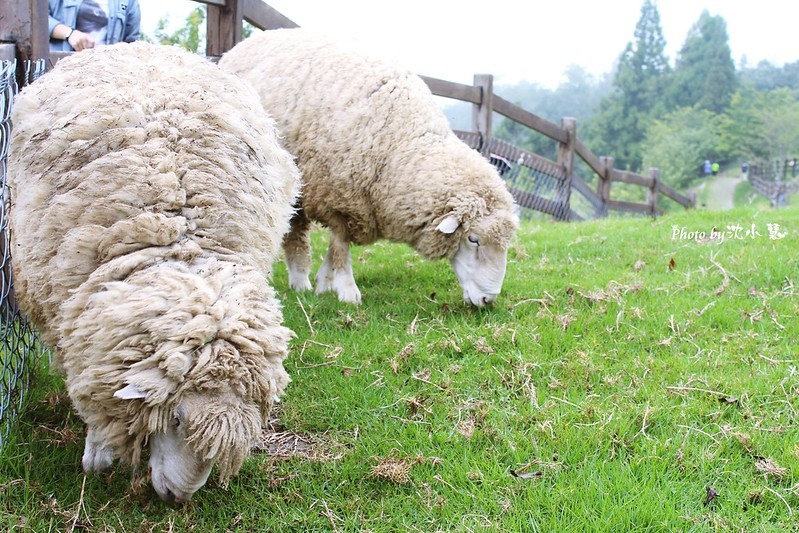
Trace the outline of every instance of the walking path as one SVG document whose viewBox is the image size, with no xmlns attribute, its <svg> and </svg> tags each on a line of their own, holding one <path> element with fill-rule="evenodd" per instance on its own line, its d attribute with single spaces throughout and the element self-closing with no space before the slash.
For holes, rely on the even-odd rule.
<svg viewBox="0 0 799 533">
<path fill-rule="evenodd" d="M 706 196 L 706 208 L 713 210 L 721 210 L 732 209 L 734 206 L 734 192 L 737 186 L 741 181 L 739 177 L 732 177 L 721 175 L 706 178 L 703 187 L 708 189 Z"/>
</svg>

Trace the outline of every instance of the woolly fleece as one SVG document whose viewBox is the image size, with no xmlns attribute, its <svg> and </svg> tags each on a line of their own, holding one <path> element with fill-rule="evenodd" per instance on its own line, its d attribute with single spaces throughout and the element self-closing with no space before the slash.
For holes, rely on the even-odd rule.
<svg viewBox="0 0 799 533">
<path fill-rule="evenodd" d="M 279 144 L 273 124 L 248 86 L 204 59 L 178 49 L 138 43 L 102 47 L 73 54 L 19 94 L 13 109 L 13 137 L 9 155 L 10 223 L 15 289 L 20 306 L 55 352 L 55 362 L 65 372 L 68 392 L 77 412 L 90 427 L 94 427 L 122 460 L 138 466 L 148 434 L 165 430 L 182 398 L 206 395 L 213 400 L 201 415 L 188 422 L 188 442 L 202 459 L 215 460 L 223 482 L 235 474 L 266 421 L 273 402 L 290 380 L 282 364 L 292 332 L 283 326 L 279 303 L 268 281 L 298 193 L 299 175 L 291 157 Z M 121 400 L 112 395 L 130 383 L 147 392 L 144 400 Z"/>
<path fill-rule="evenodd" d="M 517 226 L 512 197 L 492 165 L 456 137 L 425 83 L 419 77 L 388 62 L 354 53 L 331 41 L 300 29 L 266 30 L 243 41 L 221 57 L 219 67 L 242 76 L 256 88 L 266 109 L 276 121 L 289 151 L 295 155 L 303 176 L 302 208 L 306 216 L 342 232 L 352 243 L 369 244 L 380 238 L 408 243 L 427 259 L 453 258 L 462 238 L 479 225 L 483 242 L 506 249 Z M 451 212 L 460 218 L 461 227 L 450 236 L 434 229 Z"/>
</svg>

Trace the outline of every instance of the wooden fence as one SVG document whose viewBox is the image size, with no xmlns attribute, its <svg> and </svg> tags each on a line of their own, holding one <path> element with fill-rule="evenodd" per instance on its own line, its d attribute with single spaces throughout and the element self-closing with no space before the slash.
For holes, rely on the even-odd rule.
<svg viewBox="0 0 799 533">
<path fill-rule="evenodd" d="M 747 178 L 753 189 L 763 196 L 769 199 L 771 207 L 781 207 L 787 204 L 791 195 L 799 191 L 799 182 L 796 178 L 796 158 L 790 161 L 786 160 L 781 171 L 778 166 L 773 166 L 765 163 L 749 166 L 747 173 Z"/>
<path fill-rule="evenodd" d="M 662 213 L 658 197 L 664 196 L 685 207 L 695 206 L 695 195 L 686 196 L 663 183 L 658 169 L 650 169 L 648 177 L 614 168 L 614 159 L 610 157 L 597 157 L 576 137 L 577 124 L 574 118 L 564 118 L 559 126 L 507 101 L 493 92 L 493 79 L 491 75 L 476 75 L 472 86 L 421 76 L 435 95 L 472 103 L 472 132 L 456 132 L 469 144 L 489 157 L 497 155 L 535 173 L 540 179 L 541 173 L 555 181 L 553 194 L 548 198 L 527 190 L 520 190 L 511 183 L 509 187 L 521 205 L 553 215 L 557 219 L 565 220 L 602 217 L 612 211 L 637 213 L 655 216 Z M 558 161 L 554 162 L 498 140 L 492 136 L 493 113 L 499 114 L 547 137 L 558 143 Z M 637 203 L 612 199 L 610 195 L 612 183 L 626 183 L 646 189 L 647 203 Z M 575 156 L 579 157 L 596 177 L 594 188 L 575 171 Z M 572 207 L 572 193 L 580 195 L 591 208 L 590 212 L 577 213 Z M 540 172 L 539 167 L 548 167 L 550 171 Z"/>
</svg>

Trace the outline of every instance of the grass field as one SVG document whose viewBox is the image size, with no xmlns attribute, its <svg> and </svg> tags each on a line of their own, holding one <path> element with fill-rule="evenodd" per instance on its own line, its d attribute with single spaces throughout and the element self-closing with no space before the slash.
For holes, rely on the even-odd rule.
<svg viewBox="0 0 799 533">
<path fill-rule="evenodd" d="M 449 264 L 424 262 L 407 247 L 385 243 L 354 250 L 355 275 L 364 296 L 361 307 L 339 304 L 333 295 L 289 294 L 284 266 L 278 265 L 274 283 L 283 298 L 286 323 L 298 334 L 286 367 L 293 378 L 270 436 L 226 488 L 212 480 L 186 505 L 176 509 L 159 501 L 149 485 L 131 487 L 129 470 L 120 467 L 109 476 L 84 477 L 80 470 L 83 425 L 70 411 L 60 380 L 40 370 L 27 408 L 0 460 L 0 530 L 64 531 L 789 531 L 799 525 L 799 348 L 799 297 L 799 211 L 750 208 L 718 212 L 694 211 L 650 219 L 611 219 L 573 224 L 533 221 L 524 224 L 511 250 L 504 292 L 495 306 L 482 310 L 466 307 Z M 318 266 L 327 238 L 316 231 L 313 242 Z"/>
</svg>

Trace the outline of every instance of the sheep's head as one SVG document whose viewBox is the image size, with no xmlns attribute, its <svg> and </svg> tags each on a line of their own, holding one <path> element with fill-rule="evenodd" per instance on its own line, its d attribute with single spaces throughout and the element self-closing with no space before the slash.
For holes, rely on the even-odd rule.
<svg viewBox="0 0 799 533">
<path fill-rule="evenodd" d="M 147 435 L 152 485 L 162 500 L 174 503 L 183 503 L 205 484 L 214 466 L 223 485 L 238 472 L 243 462 L 259 439 L 268 420 L 269 412 L 289 381 L 280 361 L 282 355 L 271 358 L 259 352 L 258 345 L 249 343 L 240 335 L 240 346 L 250 346 L 252 350 L 241 350 L 228 341 L 215 340 L 197 349 L 191 360 L 195 362 L 185 374 L 183 368 L 189 368 L 188 359 L 179 348 L 163 359 L 157 370 L 150 372 L 135 368 L 126 380 L 128 384 L 114 393 L 117 400 L 143 402 L 137 406 L 130 405 L 127 411 L 137 413 L 135 425 L 130 430 Z M 171 392 L 163 384 L 168 381 L 164 375 L 151 380 L 162 371 L 171 376 L 186 375 Z M 290 331 L 280 327 L 280 333 L 288 338 Z"/>
<path fill-rule="evenodd" d="M 507 251 L 512 237 L 518 225 L 518 216 L 512 211 L 502 209 L 473 219 L 465 218 L 454 212 L 447 214 L 436 226 L 437 231 L 447 234 L 453 234 L 460 237 L 457 250 L 451 260 L 453 269 L 463 290 L 464 300 L 474 306 L 481 307 L 494 302 L 500 293 L 506 271 Z"/>
<path fill-rule="evenodd" d="M 164 428 L 149 435 L 149 464 L 152 484 L 159 497 L 166 502 L 178 504 L 188 501 L 206 482 L 214 465 L 218 468 L 220 479 L 224 482 L 237 473 L 250 450 L 261 434 L 262 422 L 261 409 L 254 403 L 245 401 L 236 394 L 214 390 L 206 390 L 201 392 L 188 392 L 176 403 Z M 146 399 L 146 393 L 130 385 L 116 392 L 115 397 L 123 399 Z"/>
</svg>

